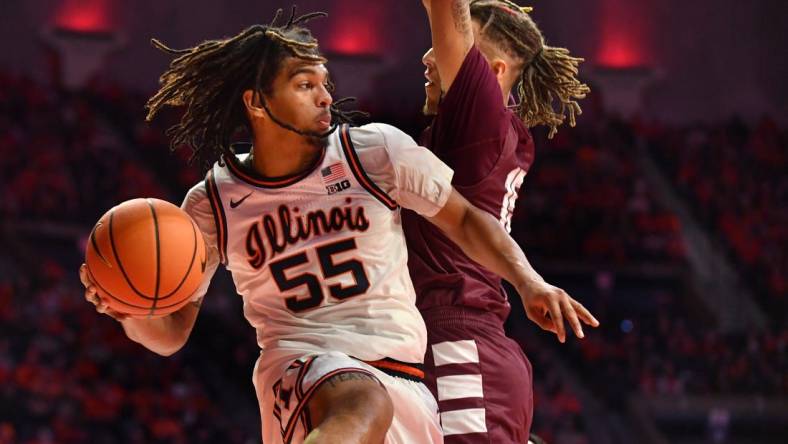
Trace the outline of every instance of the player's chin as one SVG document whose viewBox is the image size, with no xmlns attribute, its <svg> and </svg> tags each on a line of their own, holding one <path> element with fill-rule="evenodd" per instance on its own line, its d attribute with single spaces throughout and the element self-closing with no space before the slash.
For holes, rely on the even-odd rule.
<svg viewBox="0 0 788 444">
<path fill-rule="evenodd" d="M 428 94 L 427 95 L 422 111 L 425 116 L 433 116 L 437 114 L 439 100 L 435 99 Z"/>
<path fill-rule="evenodd" d="M 424 87 L 426 96 L 429 97 L 436 97 L 440 95 L 440 89 L 439 85 L 435 82 L 429 82 L 425 83 Z"/>
<path fill-rule="evenodd" d="M 432 116 L 437 115 L 437 106 L 433 105 L 428 101 L 426 101 L 422 109 L 422 113 L 426 116 Z"/>
<path fill-rule="evenodd" d="M 425 115 L 432 115 L 437 113 L 438 104 L 440 100 L 441 94 L 440 88 L 435 84 L 430 82 L 430 83 L 425 84 L 425 104 L 423 110 Z"/>
</svg>

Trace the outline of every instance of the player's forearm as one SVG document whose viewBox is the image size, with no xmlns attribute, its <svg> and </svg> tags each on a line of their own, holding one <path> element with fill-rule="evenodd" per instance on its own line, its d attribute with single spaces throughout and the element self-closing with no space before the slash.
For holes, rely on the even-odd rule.
<svg viewBox="0 0 788 444">
<path fill-rule="evenodd" d="M 444 91 L 448 91 L 461 67 L 466 56 L 473 44 L 473 35 L 470 12 L 469 0 L 431 0 L 429 3 L 425 2 L 430 24 L 432 39 L 432 44 L 441 79 L 441 86 Z"/>
<path fill-rule="evenodd" d="M 199 306 L 193 303 L 189 303 L 178 311 L 164 317 L 148 319 L 144 318 L 124 318 L 121 323 L 128 338 L 142 345 L 152 351 L 163 356 L 169 356 L 181 349 L 187 340 L 194 324 Z"/>
<path fill-rule="evenodd" d="M 508 281 L 519 290 L 526 288 L 535 281 L 543 281 L 542 277 L 534 270 L 520 247 L 511 237 L 500 223 L 490 214 L 472 206 L 467 211 L 455 235 L 450 237 L 471 259 Z"/>
<path fill-rule="evenodd" d="M 436 52 L 447 52 L 447 56 L 455 55 L 450 49 L 461 48 L 469 49 L 473 42 L 473 34 L 471 20 L 469 0 L 432 0 L 424 3 L 429 18 L 432 35 L 432 42 Z"/>
</svg>

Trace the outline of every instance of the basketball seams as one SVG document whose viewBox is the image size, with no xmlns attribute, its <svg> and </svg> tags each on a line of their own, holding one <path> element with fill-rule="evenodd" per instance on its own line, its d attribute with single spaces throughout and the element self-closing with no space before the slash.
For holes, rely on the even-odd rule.
<svg viewBox="0 0 788 444">
<path fill-rule="evenodd" d="M 106 267 L 112 268 L 110 263 L 104 256 L 100 249 L 95 237 L 96 229 L 103 223 L 100 221 L 92 228 L 89 238 L 94 250 L 98 255 L 102 262 L 103 262 L 108 266 Z"/>
<path fill-rule="evenodd" d="M 185 214 L 171 214 L 170 205 L 176 210 L 180 210 L 168 202 L 151 199 L 136 199 L 125 202 L 130 204 L 131 211 L 145 212 L 129 220 L 125 209 L 120 209 L 119 220 L 114 220 L 119 207 L 112 208 L 93 228 L 88 244 L 90 255 L 86 261 L 86 269 L 92 282 L 113 308 L 119 312 L 136 316 L 151 316 L 166 315 L 188 303 L 194 293 L 181 291 L 187 283 L 193 284 L 200 273 L 195 274 L 195 265 L 201 237 L 192 218 Z M 133 278 L 140 278 L 133 258 L 130 266 L 127 248 L 136 242 L 127 238 L 124 234 L 129 223 L 135 224 L 142 223 L 140 229 L 149 230 L 145 224 L 153 222 L 155 246 L 155 290 L 152 297 L 142 292 L 133 282 Z M 168 245 L 180 246 L 192 240 L 192 253 L 186 269 L 176 287 L 166 294 L 160 294 L 166 290 L 162 287 L 173 280 L 162 275 L 162 261 L 168 259 L 166 252 L 172 250 Z M 192 229 L 191 239 L 179 235 L 177 244 L 167 243 L 158 231 L 173 226 L 168 217 L 178 215 L 187 220 Z M 103 286 L 96 277 L 94 267 L 105 281 Z M 111 255 L 104 256 L 101 250 L 102 246 L 105 251 L 112 250 Z M 138 220 L 146 212 L 150 221 Z M 176 230 L 181 230 L 181 224 L 179 220 L 174 226 Z M 181 264 L 186 265 L 182 253 L 179 253 Z M 105 222 L 106 231 L 97 229 Z M 171 304 L 164 301 L 173 297 Z M 121 256 L 125 257 L 125 266 Z M 147 254 L 154 253 L 147 249 Z M 107 283 L 112 290 L 108 290 Z M 175 294 L 178 300 L 174 300 Z"/>
<path fill-rule="evenodd" d="M 193 250 L 193 254 L 192 261 L 184 276 L 178 285 L 175 289 L 165 295 L 161 296 L 157 298 L 139 293 L 136 295 L 143 299 L 151 301 L 152 300 L 157 299 L 161 301 L 168 299 L 174 295 L 185 283 L 189 277 L 195 261 L 197 248 L 196 244 Z M 196 243 L 196 232 L 195 234 L 195 245 Z M 109 269 L 113 266 L 108 265 Z M 95 246 L 93 249 L 96 250 Z M 161 306 L 162 308 L 165 306 Z"/>
<path fill-rule="evenodd" d="M 159 299 L 160 279 L 161 275 L 160 262 L 160 245 L 158 219 L 154 206 L 148 198 L 145 202 L 149 205 L 153 220 L 155 242 L 156 272 L 154 298 L 150 310 L 149 316 L 153 316 Z"/>
<path fill-rule="evenodd" d="M 196 229 L 193 221 L 191 224 L 193 231 L 193 241 L 194 245 L 193 249 L 192 258 L 188 268 L 182 279 L 178 285 L 176 286 L 174 290 L 167 294 L 159 297 L 159 300 L 163 300 L 169 298 L 174 294 L 180 289 L 191 274 L 192 269 L 196 258 L 196 254 L 198 247 L 198 241 L 197 236 Z"/>
<path fill-rule="evenodd" d="M 114 258 L 126 282 L 133 291 L 139 296 L 144 299 L 151 300 L 155 298 L 145 295 L 136 288 L 127 274 L 123 266 L 119 256 L 117 252 L 116 245 L 114 238 L 113 227 L 114 215 L 115 211 L 114 209 L 110 212 L 109 233 L 110 241 Z"/>
<path fill-rule="evenodd" d="M 132 304 L 126 301 L 115 296 L 101 285 L 95 277 L 88 264 L 86 264 L 86 268 L 88 272 L 89 277 L 92 283 L 96 285 L 101 291 L 105 295 L 117 302 L 132 308 L 138 308 L 142 310 L 148 311 L 149 307 L 145 306 L 141 306 Z M 177 302 L 169 305 L 159 306 L 160 309 L 170 308 L 178 305 L 189 299 L 187 298 L 186 300 Z M 139 314 L 143 314 L 141 313 L 134 313 L 134 315 Z"/>
</svg>

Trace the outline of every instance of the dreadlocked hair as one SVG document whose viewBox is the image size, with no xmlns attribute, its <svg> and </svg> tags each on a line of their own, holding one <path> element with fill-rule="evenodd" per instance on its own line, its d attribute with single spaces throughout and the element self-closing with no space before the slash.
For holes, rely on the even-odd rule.
<svg viewBox="0 0 788 444">
<path fill-rule="evenodd" d="M 159 79 L 160 89 L 148 100 L 146 121 L 151 121 L 164 106 L 186 107 L 179 123 L 168 129 L 166 133 L 171 139 L 170 150 L 174 151 L 183 145 L 191 148 L 190 164 L 196 160 L 201 167 L 207 170 L 216 161 L 222 162 L 222 155 L 234 155 L 230 140 L 240 130 L 252 131 L 241 96 L 243 91 L 251 89 L 257 99 L 272 92 L 273 82 L 283 61 L 288 57 L 295 57 L 312 63 L 326 63 L 326 59 L 319 53 L 317 41 L 302 24 L 314 18 L 327 16 L 322 12 L 314 12 L 297 17 L 294 6 L 288 19 L 284 24 L 276 25 L 282 17 L 282 9 L 278 9 L 271 24 L 251 26 L 233 37 L 206 41 L 194 47 L 178 50 L 170 48 L 158 40 L 152 39 L 153 46 L 176 57 Z M 352 123 L 353 118 L 366 114 L 356 111 L 342 111 L 336 107 L 353 98 L 336 100 L 331 107 L 332 121 L 337 124 Z M 295 128 L 288 129 L 304 134 Z M 334 90 L 331 83 L 328 90 Z"/>
<path fill-rule="evenodd" d="M 518 104 L 516 108 L 518 115 L 528 127 L 543 125 L 549 126 L 549 138 L 552 138 L 568 116 L 570 126 L 576 126 L 576 116 L 582 112 L 577 100 L 585 97 L 590 91 L 589 87 L 578 79 L 578 66 L 584 59 L 571 56 L 569 50 L 565 48 L 547 46 L 541 32 L 528 14 L 532 8 L 520 6 L 508 0 L 473 0 L 470 4 L 471 17 L 480 24 L 480 34 L 521 62 L 522 66 L 517 91 Z"/>
</svg>

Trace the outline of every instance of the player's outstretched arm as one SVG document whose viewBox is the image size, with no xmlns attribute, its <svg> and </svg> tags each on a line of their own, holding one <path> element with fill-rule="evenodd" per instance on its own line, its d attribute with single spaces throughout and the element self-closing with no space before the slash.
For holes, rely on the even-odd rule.
<svg viewBox="0 0 788 444">
<path fill-rule="evenodd" d="M 432 36 L 432 44 L 441 80 L 441 88 L 444 92 L 449 90 L 474 42 L 469 4 L 469 0 L 422 0 L 428 14 Z"/>
<path fill-rule="evenodd" d="M 417 145 L 414 140 L 398 129 L 384 124 L 370 124 L 352 130 L 352 139 L 357 153 L 365 171 L 378 187 L 402 207 L 417 212 L 437 226 L 471 258 L 513 284 L 521 296 L 528 317 L 544 329 L 555 332 L 561 342 L 565 341 L 564 316 L 568 319 L 576 336 L 583 337 L 581 322 L 597 327 L 598 322 L 585 308 L 562 290 L 547 283 L 533 269 L 522 251 L 498 221 L 488 213 L 473 206 L 452 187 L 451 183 L 454 172 L 430 151 Z"/>
<path fill-rule="evenodd" d="M 80 279 L 85 287 L 85 299 L 95 305 L 97 311 L 112 317 L 120 322 L 128 338 L 156 353 L 163 356 L 169 356 L 181 349 L 186 342 L 194 326 L 201 302 L 190 302 L 179 310 L 166 316 L 157 318 L 150 318 L 133 317 L 113 311 L 97 295 L 95 286 L 86 273 L 86 266 L 84 263 L 79 269 Z"/>
<path fill-rule="evenodd" d="M 566 336 L 564 322 L 565 317 L 577 337 L 584 338 L 581 322 L 596 328 L 599 323 L 584 306 L 572 298 L 563 290 L 547 283 L 531 266 L 522 250 L 493 216 L 473 206 L 454 189 L 445 205 L 435 216 L 427 219 L 437 226 L 472 259 L 505 279 L 515 286 L 522 299 L 528 318 L 544 329 L 555 333 L 561 342 L 565 342 Z"/>
</svg>

